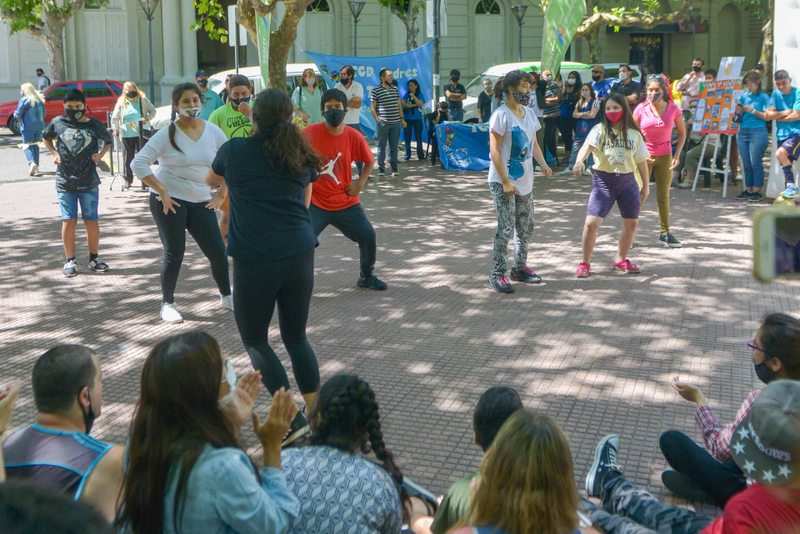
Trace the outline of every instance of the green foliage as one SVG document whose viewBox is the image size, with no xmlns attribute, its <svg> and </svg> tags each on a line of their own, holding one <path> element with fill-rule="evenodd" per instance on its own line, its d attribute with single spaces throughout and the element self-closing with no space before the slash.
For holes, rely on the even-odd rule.
<svg viewBox="0 0 800 534">
<path fill-rule="evenodd" d="M 37 33 L 41 31 L 44 25 L 43 18 L 45 14 L 58 19 L 64 22 L 75 14 L 75 12 L 84 7 L 86 0 L 65 0 L 61 1 L 49 0 L 0 0 L 0 18 L 8 24 L 12 32 L 27 31 Z M 103 7 L 107 5 L 109 0 L 94 0 L 94 6 Z"/>
<path fill-rule="evenodd" d="M 196 12 L 196 19 L 191 28 L 193 31 L 202 30 L 213 40 L 219 41 L 225 43 L 228 41 L 228 33 L 226 27 L 226 7 L 221 4 L 219 0 L 194 0 L 194 5 Z"/>
<path fill-rule="evenodd" d="M 768 0 L 733 0 L 733 2 L 749 15 L 762 22 L 764 22 L 771 17 L 769 2 Z"/>
<path fill-rule="evenodd" d="M 379 4 L 390 9 L 391 12 L 401 18 L 408 16 L 415 17 L 425 9 L 426 5 L 425 0 L 378 0 Z"/>
</svg>

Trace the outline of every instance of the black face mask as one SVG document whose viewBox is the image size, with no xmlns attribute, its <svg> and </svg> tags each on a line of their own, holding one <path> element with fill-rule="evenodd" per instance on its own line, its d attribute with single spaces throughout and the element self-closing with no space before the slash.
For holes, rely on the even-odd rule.
<svg viewBox="0 0 800 534">
<path fill-rule="evenodd" d="M 81 110 L 66 108 L 65 111 L 66 115 L 70 120 L 75 121 L 82 119 L 86 110 L 80 109 Z"/>
<path fill-rule="evenodd" d="M 600 74 L 592 74 L 592 79 L 595 81 L 600 81 L 602 77 Z"/>
<path fill-rule="evenodd" d="M 350 82 L 351 81 L 349 77 L 340 77 L 340 82 L 343 85 L 347 86 Z"/>
<path fill-rule="evenodd" d="M 126 96 L 131 99 L 135 98 L 140 95 L 139 94 L 139 93 L 135 91 L 131 91 L 127 93 L 126 92 Z"/>
<path fill-rule="evenodd" d="M 236 99 L 232 98 L 229 99 L 234 109 L 238 109 L 238 106 L 243 103 L 245 103 L 245 104 L 250 102 L 250 97 L 243 97 L 245 98 L 240 98 Z"/>
<path fill-rule="evenodd" d="M 692 70 L 697 73 L 699 73 L 702 69 L 702 67 L 696 66 L 692 66 Z"/>
<path fill-rule="evenodd" d="M 79 403 L 83 416 L 85 427 L 85 431 L 86 435 L 89 435 L 94 421 L 96 417 L 93 409 L 91 405 L 91 398 L 87 392 L 87 397 L 89 397 L 89 408 L 86 410 L 84 410 L 83 406 Z"/>
<path fill-rule="evenodd" d="M 208 80 L 206 79 L 200 79 L 202 80 L 198 80 L 197 83 L 200 87 L 206 87 L 208 84 Z"/>
<path fill-rule="evenodd" d="M 323 112 L 323 116 L 329 125 L 335 128 L 341 125 L 346 115 L 346 111 L 342 109 L 329 109 Z"/>
<path fill-rule="evenodd" d="M 523 106 L 527 106 L 530 102 L 530 93 L 512 92 L 512 95 L 519 104 Z"/>
<path fill-rule="evenodd" d="M 758 364 L 754 364 L 754 368 L 757 376 L 763 383 L 768 384 L 773 381 L 776 377 L 775 372 L 770 369 L 766 364 L 766 360 Z"/>
</svg>

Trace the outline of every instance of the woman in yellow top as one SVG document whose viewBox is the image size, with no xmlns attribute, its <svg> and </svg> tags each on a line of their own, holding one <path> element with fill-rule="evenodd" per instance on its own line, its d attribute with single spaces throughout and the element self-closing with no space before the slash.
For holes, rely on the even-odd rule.
<svg viewBox="0 0 800 534">
<path fill-rule="evenodd" d="M 144 143 L 142 128 L 148 128 L 150 119 L 155 115 L 156 111 L 153 105 L 133 81 L 126 81 L 123 86 L 123 92 L 119 97 L 112 113 L 111 121 L 115 137 L 123 142 L 125 153 L 124 175 L 127 188 L 131 187 L 133 180 L 133 172 L 131 168 L 131 162 L 138 151 Z M 142 189 L 146 190 L 146 186 L 142 182 Z"/>
<path fill-rule="evenodd" d="M 643 137 L 634 123 L 630 108 L 625 97 L 613 92 L 604 103 L 600 114 L 601 122 L 592 128 L 577 157 L 573 172 L 577 177 L 583 173 L 585 160 L 591 151 L 595 161 L 592 171 L 592 188 L 587 207 L 587 215 L 582 235 L 583 258 L 576 271 L 577 278 L 586 278 L 591 275 L 590 262 L 601 223 L 616 202 L 623 218 L 623 229 L 619 241 L 617 258 L 613 266 L 616 271 L 628 274 L 640 273 L 639 267 L 627 258 L 637 228 L 640 208 L 649 195 L 649 169 L 647 163 L 649 156 Z M 635 173 L 637 167 L 642 179 L 641 190 L 637 183 Z"/>
</svg>

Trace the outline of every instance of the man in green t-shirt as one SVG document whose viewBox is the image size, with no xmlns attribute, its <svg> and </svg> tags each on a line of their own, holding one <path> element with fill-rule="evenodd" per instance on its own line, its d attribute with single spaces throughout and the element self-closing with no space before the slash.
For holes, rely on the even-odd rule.
<svg viewBox="0 0 800 534">
<path fill-rule="evenodd" d="M 488 450 L 501 427 L 512 414 L 523 407 L 519 395 L 513 388 L 504 386 L 494 386 L 482 394 L 473 413 L 473 426 L 476 444 L 481 447 L 484 453 Z M 450 488 L 441 503 L 430 527 L 430 531 L 434 534 L 444 534 L 459 523 L 466 523 L 470 512 L 469 505 L 472 492 L 472 483 L 478 474 L 476 473 L 454 483 Z M 421 523 L 415 521 L 415 526 Z"/>
<path fill-rule="evenodd" d="M 250 102 L 252 95 L 252 86 L 250 81 L 245 75 L 232 75 L 229 82 L 229 96 L 226 104 L 214 111 L 207 120 L 220 128 L 228 138 L 243 137 L 249 137 L 252 129 L 252 113 Z"/>
</svg>

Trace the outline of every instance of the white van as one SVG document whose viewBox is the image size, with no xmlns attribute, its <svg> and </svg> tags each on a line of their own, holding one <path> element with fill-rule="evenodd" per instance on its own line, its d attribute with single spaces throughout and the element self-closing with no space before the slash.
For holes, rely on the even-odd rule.
<svg viewBox="0 0 800 534">
<path fill-rule="evenodd" d="M 310 68 L 314 70 L 317 75 L 324 91 L 325 84 L 316 65 L 312 63 L 297 63 L 295 64 L 286 64 L 287 91 L 291 94 L 294 89 L 301 81 L 303 71 Z M 243 75 L 248 77 L 253 85 L 255 95 L 264 89 L 264 85 L 261 78 L 261 69 L 257 66 L 243 67 L 239 69 L 239 74 Z M 156 130 L 160 129 L 169 125 L 171 118 L 172 108 L 171 104 L 157 108 L 155 117 L 151 121 L 152 127 Z M 229 69 L 209 76 L 209 89 L 219 94 L 224 88 L 224 82 L 227 76 L 237 73 L 235 69 Z"/>
</svg>

